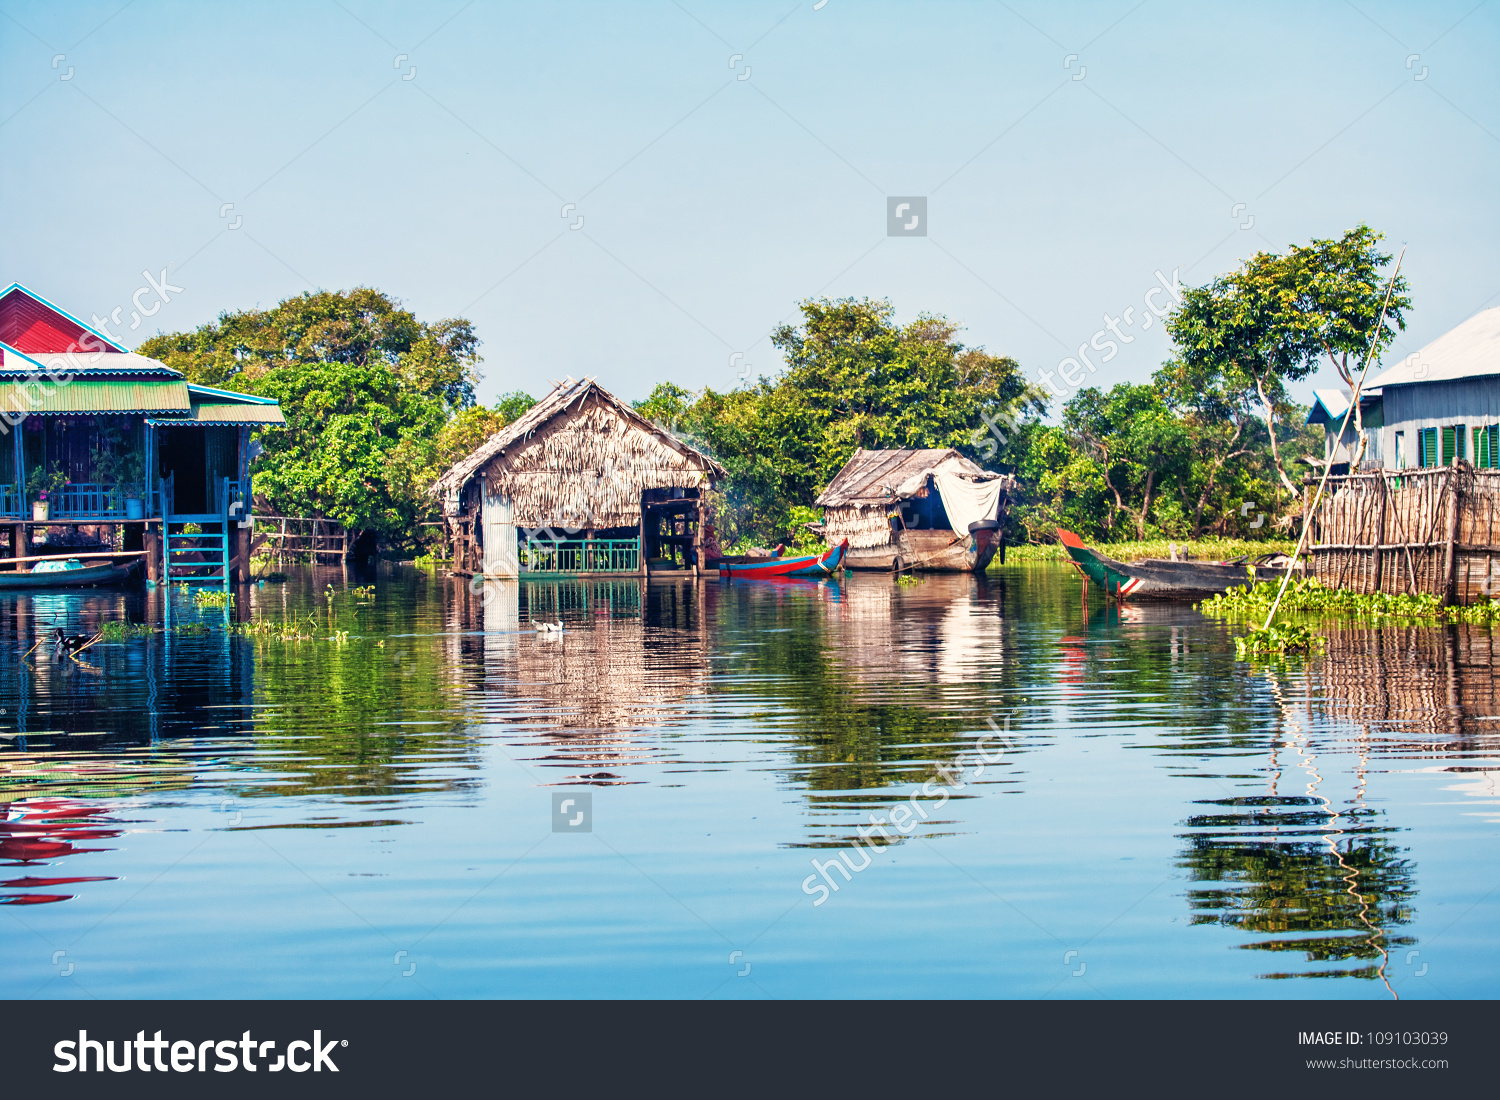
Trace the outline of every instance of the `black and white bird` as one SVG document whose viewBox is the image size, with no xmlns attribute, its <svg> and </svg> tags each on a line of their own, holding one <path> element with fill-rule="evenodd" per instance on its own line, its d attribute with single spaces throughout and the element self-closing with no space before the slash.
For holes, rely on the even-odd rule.
<svg viewBox="0 0 1500 1100">
<path fill-rule="evenodd" d="M 49 642 L 53 645 L 53 659 L 60 660 L 66 657 L 76 660 L 76 655 L 103 638 L 102 632 L 98 632 L 69 635 L 62 626 L 55 626 L 49 634 L 42 637 L 24 654 L 22 659 Z"/>
</svg>

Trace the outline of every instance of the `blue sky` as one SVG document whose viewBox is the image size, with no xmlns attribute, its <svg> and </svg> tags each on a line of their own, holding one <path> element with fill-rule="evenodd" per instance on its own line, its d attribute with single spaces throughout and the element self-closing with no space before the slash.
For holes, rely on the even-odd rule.
<svg viewBox="0 0 1500 1100">
<path fill-rule="evenodd" d="M 1500 3 L 1320 4 L 1086 3 L 659 2 L 562 4 L 303 2 L 280 5 L 0 2 L 0 177 L 8 213 L 0 233 L 1 279 L 19 281 L 86 318 L 122 307 L 126 343 L 317 288 L 381 287 L 424 317 L 469 316 L 483 340 L 483 398 L 587 373 L 632 400 L 660 380 L 723 389 L 780 364 L 767 336 L 807 296 L 887 296 L 903 321 L 928 310 L 962 322 L 965 341 L 1016 357 L 1031 374 L 1060 360 L 1174 269 L 1198 285 L 1251 254 L 1370 223 L 1406 254 L 1415 307 L 1398 353 L 1413 350 L 1499 299 Z M 1144 380 L 1168 352 L 1158 324 L 1101 367 L 1094 381 Z M 182 294 L 130 332 L 131 294 L 167 265 Z M 886 196 L 926 196 L 928 236 L 887 237 Z"/>
</svg>

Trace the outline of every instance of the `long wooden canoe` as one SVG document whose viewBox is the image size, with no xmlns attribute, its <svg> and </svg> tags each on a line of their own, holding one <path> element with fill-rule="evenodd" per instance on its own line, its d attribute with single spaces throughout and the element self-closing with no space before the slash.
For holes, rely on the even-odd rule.
<svg viewBox="0 0 1500 1100">
<path fill-rule="evenodd" d="M 1206 562 L 1148 559 L 1127 563 L 1109 557 L 1087 546 L 1076 533 L 1057 528 L 1058 537 L 1083 576 L 1101 586 L 1106 594 L 1120 598 L 1134 597 L 1197 600 L 1262 581 L 1280 580 L 1282 569 L 1236 562 Z"/>
<path fill-rule="evenodd" d="M 0 572 L 0 591 L 19 590 L 38 590 L 118 584 L 127 580 L 136 567 L 135 562 L 120 564 L 103 564 L 86 566 L 81 568 L 46 572 Z"/>
<path fill-rule="evenodd" d="M 788 558 L 747 559 L 742 561 L 720 559 L 718 566 L 720 577 L 753 579 L 777 577 L 804 577 L 827 576 L 842 567 L 848 548 L 847 538 L 839 546 L 833 547 L 821 554 Z"/>
</svg>

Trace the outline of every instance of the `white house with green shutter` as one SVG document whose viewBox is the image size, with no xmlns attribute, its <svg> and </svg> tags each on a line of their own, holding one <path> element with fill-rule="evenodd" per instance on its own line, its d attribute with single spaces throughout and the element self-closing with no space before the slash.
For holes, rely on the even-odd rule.
<svg viewBox="0 0 1500 1100">
<path fill-rule="evenodd" d="M 1366 454 L 1388 469 L 1433 467 L 1464 459 L 1481 468 L 1500 468 L 1500 306 L 1479 313 L 1369 381 L 1368 389 L 1380 405 L 1375 420 L 1362 408 L 1371 441 Z"/>
</svg>

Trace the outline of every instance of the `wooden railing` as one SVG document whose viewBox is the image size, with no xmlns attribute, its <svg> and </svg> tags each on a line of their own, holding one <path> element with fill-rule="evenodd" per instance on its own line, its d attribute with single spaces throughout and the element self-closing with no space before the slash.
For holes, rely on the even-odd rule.
<svg viewBox="0 0 1500 1100">
<path fill-rule="evenodd" d="M 527 572 L 588 573 L 631 573 L 640 571 L 639 539 L 613 540 L 589 539 L 578 541 L 553 542 L 549 539 L 527 539 L 523 547 Z"/>
<path fill-rule="evenodd" d="M 257 539 L 261 537 L 279 562 L 309 559 L 314 563 L 333 559 L 343 560 L 349 548 L 349 536 L 343 526 L 331 520 L 315 517 L 293 517 L 258 515 L 253 518 Z"/>
</svg>

